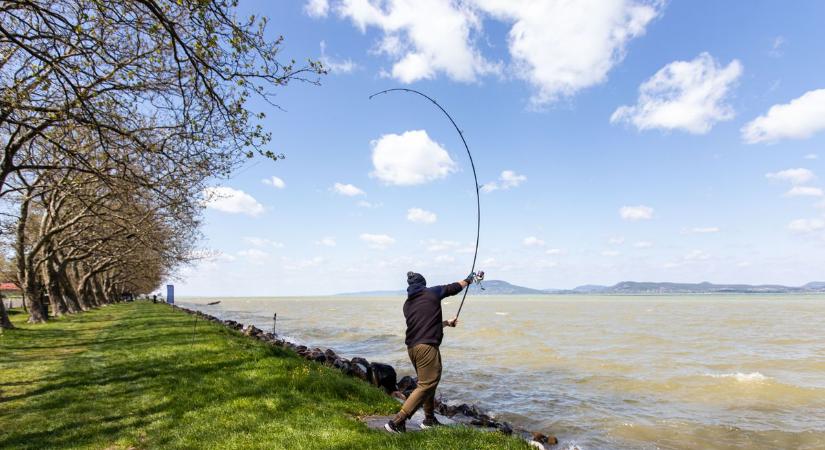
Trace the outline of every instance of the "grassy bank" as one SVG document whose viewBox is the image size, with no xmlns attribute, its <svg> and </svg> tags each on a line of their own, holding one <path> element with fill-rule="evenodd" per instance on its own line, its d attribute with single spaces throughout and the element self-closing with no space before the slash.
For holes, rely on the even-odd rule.
<svg viewBox="0 0 825 450">
<path fill-rule="evenodd" d="M 390 414 L 398 409 L 397 403 L 377 389 L 328 368 L 304 360 L 287 351 L 261 344 L 215 324 L 199 321 L 194 329 L 193 317 L 159 304 L 141 302 L 111 306 L 41 325 L 26 325 L 24 314 L 13 310 L 12 321 L 20 328 L 0 334 L 0 447 L 12 448 L 298 448 L 527 448 L 522 440 L 464 428 L 441 429 L 398 436 L 369 430 L 354 417 L 369 414 Z"/>
</svg>

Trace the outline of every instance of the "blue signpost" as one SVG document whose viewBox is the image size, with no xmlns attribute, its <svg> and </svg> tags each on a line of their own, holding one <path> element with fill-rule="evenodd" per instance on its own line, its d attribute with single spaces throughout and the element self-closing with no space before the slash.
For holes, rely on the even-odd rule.
<svg viewBox="0 0 825 450">
<path fill-rule="evenodd" d="M 166 286 L 167 288 L 167 303 L 172 304 L 174 304 L 174 285 L 170 284 Z"/>
</svg>

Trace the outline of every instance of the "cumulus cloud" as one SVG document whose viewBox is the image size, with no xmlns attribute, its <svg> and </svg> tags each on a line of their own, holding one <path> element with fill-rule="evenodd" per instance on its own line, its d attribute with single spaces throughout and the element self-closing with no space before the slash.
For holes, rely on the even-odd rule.
<svg viewBox="0 0 825 450">
<path fill-rule="evenodd" d="M 451 79 L 463 82 L 476 82 L 481 76 L 502 74 L 503 63 L 486 58 L 476 44 L 484 38 L 483 21 L 491 19 L 510 26 L 507 41 L 510 58 L 510 71 L 534 87 L 531 104 L 543 105 L 574 94 L 583 89 L 604 82 L 610 70 L 624 58 L 626 45 L 630 40 L 643 35 L 648 24 L 662 12 L 664 2 L 659 0 L 581 0 L 574 2 L 563 0 L 474 0 L 454 1 L 432 0 L 338 0 L 335 8 L 339 16 L 350 21 L 364 33 L 369 27 L 380 30 L 381 36 L 373 51 L 392 60 L 391 70 L 381 72 L 404 83 L 410 83 L 444 74 Z M 329 8 L 314 5 L 306 8 L 310 15 L 324 15 Z"/>
<path fill-rule="evenodd" d="M 816 133 L 825 129 L 825 89 L 809 91 L 787 104 L 778 104 L 771 107 L 766 114 L 760 116 L 745 125 L 741 130 L 741 134 L 744 141 L 749 144 L 764 142 L 771 143 L 784 139 L 803 139 L 811 137 Z"/>
<path fill-rule="evenodd" d="M 559 255 L 563 253 L 563 250 L 561 249 L 555 248 L 551 248 L 549 249 L 548 249 L 544 252 L 548 255 Z"/>
<path fill-rule="evenodd" d="M 611 250 L 605 250 L 607 251 L 602 251 L 601 254 L 602 256 L 611 257 L 615 257 L 620 255 L 621 254 L 619 251 Z"/>
<path fill-rule="evenodd" d="M 812 219 L 798 219 L 794 220 L 788 224 L 788 229 L 793 232 L 806 234 L 816 232 L 825 229 L 825 220 L 817 218 Z"/>
<path fill-rule="evenodd" d="M 818 154 L 813 153 L 809 153 L 804 156 L 804 159 L 810 160 L 814 160 L 818 159 Z"/>
<path fill-rule="evenodd" d="M 625 242 L 625 238 L 621 236 L 615 236 L 608 239 L 608 243 L 612 245 L 620 245 L 624 243 Z"/>
<path fill-rule="evenodd" d="M 534 87 L 535 91 L 531 101 L 535 105 L 546 104 L 574 94 L 583 89 L 604 82 L 609 71 L 624 58 L 626 44 L 632 39 L 644 34 L 647 25 L 660 13 L 663 2 L 655 1 L 609 0 L 581 0 L 573 2 L 564 0 L 532 1 L 496 0 L 474 0 L 480 8 L 500 20 L 512 23 L 508 38 L 508 48 L 517 73 Z"/>
<path fill-rule="evenodd" d="M 320 44 L 321 54 L 320 61 L 326 69 L 328 69 L 331 74 L 348 74 L 353 72 L 359 68 L 359 65 L 350 59 L 339 59 L 330 57 L 326 53 L 326 45 L 325 41 L 321 41 Z"/>
<path fill-rule="evenodd" d="M 427 251 L 431 252 L 435 252 L 446 251 L 454 249 L 460 246 L 460 243 L 456 241 L 431 239 L 425 242 Z"/>
<path fill-rule="evenodd" d="M 651 248 L 653 247 L 653 243 L 648 241 L 638 241 L 634 243 L 634 247 L 642 249 L 647 248 Z"/>
<path fill-rule="evenodd" d="M 511 170 L 503 170 L 501 173 L 497 181 L 492 181 L 481 186 L 481 191 L 487 193 L 500 189 L 505 190 L 516 187 L 528 179 L 526 176 L 518 174 Z"/>
<path fill-rule="evenodd" d="M 772 173 L 768 173 L 764 176 L 770 180 L 785 181 L 795 184 L 803 184 L 813 180 L 815 176 L 813 172 L 804 168 L 796 168 L 794 169 L 788 169 Z"/>
<path fill-rule="evenodd" d="M 204 202 L 206 207 L 212 209 L 232 214 L 245 214 L 254 217 L 259 215 L 264 212 L 264 207 L 255 198 L 241 190 L 237 190 L 226 186 L 218 186 L 204 189 Z"/>
<path fill-rule="evenodd" d="M 523 245 L 529 247 L 542 247 L 545 245 L 545 241 L 534 236 L 530 236 L 523 239 Z"/>
<path fill-rule="evenodd" d="M 435 223 L 437 219 L 437 215 L 435 213 L 419 208 L 410 208 L 407 212 L 407 220 L 415 223 L 430 224 Z"/>
<path fill-rule="evenodd" d="M 624 206 L 620 208 L 619 213 L 620 217 L 625 220 L 633 221 L 644 220 L 648 220 L 652 219 L 654 210 L 650 207 L 642 205 L 636 206 Z"/>
<path fill-rule="evenodd" d="M 243 241 L 247 243 L 256 247 L 262 247 L 283 248 L 285 244 L 266 238 L 257 237 L 251 236 L 243 237 Z"/>
<path fill-rule="evenodd" d="M 791 197 L 823 197 L 823 190 L 819 188 L 815 187 L 803 186 L 794 186 L 784 195 Z"/>
<path fill-rule="evenodd" d="M 473 44 L 473 34 L 481 29 L 481 20 L 476 10 L 462 3 L 438 0 L 392 0 L 388 1 L 352 0 L 340 0 L 338 11 L 341 17 L 347 18 L 364 33 L 368 27 L 376 27 L 384 33 L 374 50 L 390 58 L 393 62 L 390 75 L 405 84 L 424 79 L 431 79 L 441 72 L 454 80 L 468 82 L 476 81 L 480 75 L 499 72 L 498 64 L 486 60 Z"/>
<path fill-rule="evenodd" d="M 308 0 L 304 6 L 304 10 L 308 16 L 317 18 L 326 17 L 329 11 L 329 0 Z"/>
<path fill-rule="evenodd" d="M 657 129 L 671 130 L 678 129 L 696 134 L 706 134 L 716 122 L 733 119 L 734 110 L 727 103 L 727 95 L 742 73 L 742 64 L 736 59 L 723 68 L 709 53 L 703 53 L 691 61 L 677 61 L 669 63 L 641 85 L 637 104 L 632 106 L 621 106 L 613 113 L 610 119 L 611 123 L 624 122 L 630 123 L 640 130 Z"/>
<path fill-rule="evenodd" d="M 395 239 L 385 234 L 376 234 L 364 233 L 360 235 L 360 239 L 368 244 L 369 248 L 380 249 L 384 249 L 391 245 L 395 243 Z"/>
<path fill-rule="evenodd" d="M 361 195 L 365 195 L 365 192 L 359 188 L 351 184 L 346 184 L 337 182 L 333 185 L 332 190 L 336 193 L 342 195 L 351 197 Z"/>
<path fill-rule="evenodd" d="M 425 130 L 413 130 L 399 134 L 387 134 L 372 142 L 372 159 L 374 170 L 370 175 L 388 184 L 405 186 L 422 184 L 446 177 L 456 170 L 456 164 L 445 149 L 430 138 Z"/>
<path fill-rule="evenodd" d="M 337 245 L 336 240 L 332 237 L 323 237 L 323 238 L 317 241 L 316 240 L 316 245 L 318 245 L 330 247 L 334 247 Z"/>
<path fill-rule="evenodd" d="M 262 180 L 262 183 L 276 188 L 277 189 L 281 189 L 285 188 L 285 182 L 280 178 L 276 176 L 272 176 L 270 177 Z"/>
</svg>

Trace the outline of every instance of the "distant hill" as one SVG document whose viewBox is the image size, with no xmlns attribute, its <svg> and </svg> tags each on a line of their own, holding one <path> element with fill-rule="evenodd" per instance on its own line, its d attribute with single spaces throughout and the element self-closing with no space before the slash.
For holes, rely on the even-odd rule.
<svg viewBox="0 0 825 450">
<path fill-rule="evenodd" d="M 483 290 L 473 285 L 471 295 L 545 295 L 548 293 L 541 290 L 529 288 L 512 284 L 501 280 L 487 280 L 482 282 Z M 406 296 L 406 290 L 399 290 L 395 291 L 371 291 L 337 294 L 341 296 Z"/>
<path fill-rule="evenodd" d="M 648 282 L 623 281 L 612 286 L 586 285 L 570 290 L 548 290 L 544 292 L 556 294 L 698 294 L 721 293 L 808 293 L 825 292 L 825 282 L 811 282 L 799 287 L 792 287 L 780 285 L 717 284 L 706 282 L 698 283 Z"/>
<path fill-rule="evenodd" d="M 483 282 L 484 290 L 473 288 L 472 295 L 573 295 L 577 294 L 628 295 L 659 294 L 691 294 L 734 293 L 744 294 L 767 293 L 825 293 L 825 282 L 811 282 L 799 287 L 793 287 L 778 285 L 717 284 L 707 282 L 699 283 L 645 282 L 623 281 L 612 286 L 594 285 L 583 285 L 569 290 L 557 289 L 546 289 L 542 290 L 529 288 L 512 284 L 502 280 L 489 280 Z M 369 291 L 337 294 L 343 296 L 406 296 L 406 290 L 386 290 L 382 291 Z"/>
</svg>

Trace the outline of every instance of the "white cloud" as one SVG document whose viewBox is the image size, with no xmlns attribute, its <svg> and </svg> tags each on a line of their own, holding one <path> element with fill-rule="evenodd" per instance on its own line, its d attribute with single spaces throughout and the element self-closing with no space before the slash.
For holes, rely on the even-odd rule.
<svg viewBox="0 0 825 450">
<path fill-rule="evenodd" d="M 328 69 L 331 74 L 348 74 L 353 72 L 361 67 L 350 59 L 341 60 L 330 57 L 326 54 L 326 45 L 325 41 L 321 41 L 320 44 L 321 54 L 320 61 L 326 69 Z"/>
<path fill-rule="evenodd" d="M 624 243 L 625 242 L 625 238 L 621 236 L 615 236 L 608 239 L 608 243 L 612 245 L 620 245 Z"/>
<path fill-rule="evenodd" d="M 340 17 L 348 19 L 364 33 L 368 27 L 376 27 L 382 34 L 373 51 L 387 56 L 393 64 L 389 71 L 382 69 L 381 74 L 408 83 L 445 74 L 451 79 L 464 82 L 473 82 L 486 75 L 502 74 L 502 63 L 488 60 L 478 48 L 477 42 L 482 41 L 484 20 L 491 18 L 509 25 L 508 46 L 511 61 L 507 70 L 535 87 L 531 100 L 533 105 L 543 105 L 574 94 L 582 89 L 604 82 L 609 71 L 624 58 L 626 45 L 631 40 L 644 34 L 646 26 L 660 14 L 664 4 L 662 0 L 579 0 L 575 2 L 563 0 L 472 0 L 454 1 L 432 0 L 338 0 L 336 9 Z"/>
<path fill-rule="evenodd" d="M 283 248 L 285 244 L 270 239 L 250 236 L 248 236 L 243 238 L 243 241 L 247 243 L 256 247 L 264 247 Z"/>
<path fill-rule="evenodd" d="M 639 248 L 651 248 L 653 247 L 653 243 L 648 241 L 639 241 L 634 243 L 634 247 Z"/>
<path fill-rule="evenodd" d="M 393 62 L 391 76 L 405 84 L 424 79 L 431 79 L 441 72 L 454 80 L 468 82 L 476 81 L 479 76 L 499 71 L 498 64 L 488 62 L 473 45 L 472 34 L 481 29 L 481 20 L 475 10 L 463 3 L 438 0 L 399 0 L 381 1 L 359 0 L 341 0 L 338 10 L 341 16 L 349 19 L 363 32 L 369 27 L 378 27 L 383 33 L 383 37 L 376 47 L 377 52 L 387 55 Z"/>
<path fill-rule="evenodd" d="M 550 248 L 552 249 L 547 249 L 545 253 L 548 255 L 559 255 L 563 253 L 563 251 L 562 249 L 554 248 Z"/>
<path fill-rule="evenodd" d="M 456 170 L 456 164 L 444 148 L 436 142 L 430 139 L 426 131 L 422 130 L 405 131 L 402 135 L 392 134 L 387 134 L 372 142 L 372 159 L 374 170 L 370 175 L 388 184 L 397 185 L 417 185 L 433 181 L 445 177 Z"/>
<path fill-rule="evenodd" d="M 407 212 L 407 220 L 412 222 L 426 224 L 430 224 L 435 223 L 437 219 L 437 215 L 435 213 L 419 208 L 410 208 Z"/>
<path fill-rule="evenodd" d="M 204 195 L 205 199 L 204 203 L 207 208 L 214 209 L 223 212 L 234 214 L 245 214 L 254 217 L 259 215 L 264 212 L 264 207 L 255 198 L 241 190 L 237 190 L 226 186 L 218 186 L 204 189 Z"/>
<path fill-rule="evenodd" d="M 346 196 L 351 196 L 365 195 L 365 192 L 359 188 L 351 184 L 345 184 L 337 182 L 333 185 L 332 189 L 335 193 Z"/>
<path fill-rule="evenodd" d="M 798 219 L 794 220 L 788 224 L 788 229 L 793 232 L 802 233 L 810 233 L 818 231 L 825 229 L 825 220 L 816 218 L 812 219 Z"/>
<path fill-rule="evenodd" d="M 517 187 L 527 179 L 526 176 L 517 174 L 511 170 L 503 170 L 501 173 L 497 181 L 487 183 L 481 186 L 481 191 L 487 193 L 500 189 L 505 190 L 512 188 Z"/>
<path fill-rule="evenodd" d="M 424 243 L 427 247 L 427 251 L 432 252 L 436 252 L 443 251 L 452 250 L 458 247 L 460 243 L 456 241 L 430 239 Z"/>
<path fill-rule="evenodd" d="M 334 247 L 337 245 L 336 240 L 332 237 L 325 237 L 316 242 L 316 245 L 320 245 L 330 247 Z"/>
<path fill-rule="evenodd" d="M 395 243 L 395 239 L 385 234 L 376 234 L 364 233 L 360 235 L 360 239 L 368 244 L 369 248 L 380 249 L 384 249 L 391 245 Z"/>
<path fill-rule="evenodd" d="M 771 143 L 784 139 L 801 139 L 808 138 L 820 131 L 825 130 L 825 89 L 820 89 L 807 92 L 789 103 L 773 105 L 767 113 L 746 124 L 741 130 L 742 137 L 745 142 L 751 144 L 763 142 Z"/>
<path fill-rule="evenodd" d="M 545 241 L 534 236 L 530 236 L 523 239 L 523 245 L 529 247 L 542 247 L 545 245 Z"/>
<path fill-rule="evenodd" d="M 810 160 L 814 160 L 818 159 L 818 154 L 813 153 L 809 153 L 804 156 L 804 159 Z"/>
<path fill-rule="evenodd" d="M 440 263 L 452 263 L 456 260 L 453 256 L 447 255 L 439 255 L 434 258 L 435 262 Z"/>
<path fill-rule="evenodd" d="M 615 257 L 620 255 L 621 254 L 619 251 L 611 250 L 605 250 L 607 251 L 602 251 L 601 254 L 602 256 L 611 257 Z"/>
<path fill-rule="evenodd" d="M 580 0 L 574 1 L 558 0 L 538 1 L 520 0 L 474 0 L 481 9 L 501 20 L 513 23 L 508 35 L 508 45 L 513 64 L 513 71 L 536 89 L 531 100 L 534 105 L 541 105 L 572 95 L 585 88 L 602 83 L 607 79 L 608 72 L 624 58 L 626 45 L 630 40 L 643 34 L 647 25 L 660 13 L 662 2 L 656 1 L 612 0 Z"/>
<path fill-rule="evenodd" d="M 266 259 L 269 257 L 269 253 L 256 248 L 249 249 L 243 250 L 237 252 L 237 255 L 243 258 L 245 258 L 251 261 L 258 261 Z"/>
<path fill-rule="evenodd" d="M 815 187 L 803 186 L 794 186 L 785 194 L 786 196 L 793 197 L 807 196 L 812 197 L 823 197 L 823 190 L 819 188 Z"/>
<path fill-rule="evenodd" d="M 646 220 L 652 219 L 654 210 L 650 207 L 642 205 L 637 206 L 624 206 L 620 208 L 619 213 L 622 219 L 631 221 Z"/>
<path fill-rule="evenodd" d="M 689 229 L 690 233 L 699 234 L 705 234 L 716 233 L 720 231 L 720 227 L 710 226 L 708 227 L 696 227 Z"/>
<path fill-rule="evenodd" d="M 304 7 L 304 11 L 310 16 L 316 18 L 326 17 L 328 13 L 329 9 L 329 0 L 308 0 Z"/>
<path fill-rule="evenodd" d="M 716 122 L 733 119 L 734 115 L 733 109 L 726 102 L 729 91 L 735 84 L 742 72 L 742 65 L 738 60 L 734 60 L 724 68 L 718 64 L 709 53 L 703 53 L 691 61 L 675 61 L 668 64 L 641 85 L 639 89 L 640 94 L 636 105 L 619 107 L 610 118 L 611 123 L 622 122 L 630 123 L 640 130 L 657 129 L 671 130 L 679 129 L 696 134 L 706 134 Z"/>
<path fill-rule="evenodd" d="M 813 172 L 804 168 L 796 168 L 794 169 L 788 169 L 773 173 L 768 173 L 764 176 L 770 180 L 787 181 L 793 184 L 803 184 L 813 180 L 815 176 Z"/>
<path fill-rule="evenodd" d="M 277 189 L 281 189 L 285 188 L 285 182 L 280 178 L 275 176 L 271 176 L 270 178 L 263 179 L 262 182 L 263 183 L 267 185 L 275 187 Z"/>
</svg>

